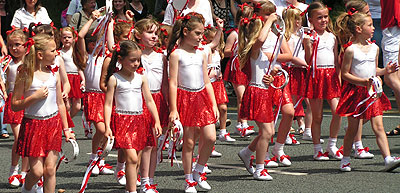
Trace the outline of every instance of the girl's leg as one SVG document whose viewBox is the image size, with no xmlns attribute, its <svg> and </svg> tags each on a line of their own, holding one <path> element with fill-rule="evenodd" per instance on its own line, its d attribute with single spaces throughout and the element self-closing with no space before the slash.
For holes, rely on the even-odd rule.
<svg viewBox="0 0 400 193">
<path fill-rule="evenodd" d="M 385 135 L 383 124 L 382 116 L 378 116 L 371 118 L 371 125 L 376 137 L 376 141 L 378 145 L 380 150 L 383 157 L 384 158 L 391 155 L 386 134 Z"/>
<path fill-rule="evenodd" d="M 360 124 L 362 124 L 362 120 L 354 118 L 350 116 L 349 118 L 348 116 L 348 128 L 344 137 L 343 148 L 343 157 L 341 161 L 340 168 L 338 168 L 342 171 L 351 171 L 350 162 L 350 155 L 352 148 L 353 141 L 359 129 Z"/>
<path fill-rule="evenodd" d="M 70 110 L 70 115 L 72 119 L 80 110 L 81 108 L 81 99 L 79 98 L 72 98 L 72 104 Z"/>
<path fill-rule="evenodd" d="M 11 158 L 11 167 L 19 165 L 18 164 L 20 156 L 16 153 L 17 144 L 19 135 L 20 125 L 21 124 L 10 124 L 11 127 L 14 135 L 14 142 L 12 147 Z"/>
<path fill-rule="evenodd" d="M 150 163 L 150 167 L 149 172 L 150 183 L 153 184 L 153 182 L 152 182 L 154 178 L 155 173 L 157 164 L 157 145 L 156 147 L 152 147 Z"/>
<path fill-rule="evenodd" d="M 201 150 L 199 153 L 199 158 L 197 163 L 203 166 L 205 165 L 207 161 L 210 156 L 214 146 L 216 138 L 215 125 L 213 124 L 209 124 L 211 125 L 204 126 L 204 127 L 200 129 L 200 141 L 204 142 L 203 143 L 201 149 Z"/>
<path fill-rule="evenodd" d="M 257 122 L 256 120 L 256 123 L 259 128 L 259 133 L 258 138 L 259 136 L 258 142 L 256 146 L 256 169 L 254 173 L 253 177 L 259 180 L 272 180 L 272 178 L 268 173 L 264 172 L 264 160 L 266 156 L 269 143 L 270 140 L 274 133 L 273 123 L 265 123 Z"/>
<path fill-rule="evenodd" d="M 243 123 L 243 122 L 247 122 L 247 120 L 243 120 L 239 117 L 240 107 L 242 100 L 245 89 L 246 88 L 245 85 L 241 85 L 233 84 L 233 87 L 237 97 L 237 109 L 238 113 L 237 114 L 237 118 L 238 122 Z"/>
<path fill-rule="evenodd" d="M 95 126 L 96 131 L 93 137 L 92 142 L 92 155 L 95 154 L 97 154 L 97 150 L 101 141 L 106 137 L 104 137 L 105 131 L 105 126 L 104 122 L 92 122 Z"/>
<path fill-rule="evenodd" d="M 323 104 L 323 100 L 321 99 L 310 99 L 310 103 L 312 114 L 312 123 L 311 128 L 313 143 L 314 145 L 319 144 L 320 144 L 321 129 L 322 117 L 323 110 L 322 106 Z"/>
<path fill-rule="evenodd" d="M 117 151 L 118 153 L 116 169 L 114 174 L 118 183 L 121 185 L 126 185 L 126 178 L 124 173 L 120 173 L 120 171 L 126 172 L 125 171 L 126 157 L 123 150 L 122 149 L 118 149 Z"/>
<path fill-rule="evenodd" d="M 337 159 L 342 159 L 343 155 L 342 156 L 342 152 L 338 151 L 337 144 L 336 146 L 337 141 L 337 137 L 341 126 L 341 118 L 336 112 L 336 108 L 338 104 L 339 100 L 339 98 L 334 98 L 330 100 L 328 100 L 328 104 L 329 104 L 331 108 L 332 118 L 330 125 L 330 136 L 328 141 L 327 152 L 333 157 Z"/>
<path fill-rule="evenodd" d="M 307 130 L 311 130 L 312 120 L 312 112 L 310 103 L 309 99 L 305 98 L 304 100 L 306 104 L 306 108 L 307 107 L 305 111 L 305 130 L 303 131 Z"/>
<path fill-rule="evenodd" d="M 291 127 L 294 115 L 294 111 L 293 104 L 290 103 L 285 105 L 282 108 L 282 119 L 279 126 L 278 130 L 277 139 L 273 149 L 272 152 L 273 155 L 278 157 L 279 161 L 284 165 L 286 166 L 290 166 L 292 164 L 291 163 L 287 156 L 286 158 L 283 149 Z"/>
<path fill-rule="evenodd" d="M 71 111 L 71 109 L 72 99 L 68 98 L 69 99 L 64 100 L 65 108 L 66 106 L 66 111 L 70 113 Z M 72 116 L 71 117 L 72 119 Z"/>
<path fill-rule="evenodd" d="M 297 121 L 299 128 L 299 132 L 303 132 L 305 128 L 305 126 L 304 117 L 298 116 L 295 117 L 295 118 Z M 292 97 L 294 104 L 295 105 L 300 97 L 296 95 L 292 95 Z M 298 104 L 298 106 L 302 105 L 302 102 Z M 296 107 L 299 108 L 301 107 Z M 296 108 L 295 111 L 296 113 Z"/>
<path fill-rule="evenodd" d="M 220 115 L 220 129 L 219 140 L 223 141 L 232 142 L 237 141 L 229 136 L 229 131 L 228 133 L 226 128 L 227 114 L 227 104 L 225 103 L 223 104 L 218 105 L 218 107 Z"/>
<path fill-rule="evenodd" d="M 134 149 L 123 149 L 124 153 L 126 156 L 126 180 L 127 178 L 126 186 L 126 190 L 130 192 L 132 192 L 136 191 L 137 173 L 137 166 L 138 160 L 137 151 Z"/>
<path fill-rule="evenodd" d="M 24 186 L 23 186 L 25 190 L 31 190 L 33 187 L 39 180 L 43 175 L 44 167 L 43 169 L 44 162 L 44 158 L 42 157 L 29 157 L 29 162 L 30 170 L 28 174 L 26 176 Z"/>
<path fill-rule="evenodd" d="M 195 129 L 197 128 L 191 127 L 184 127 L 184 133 L 183 140 L 184 140 L 182 152 L 182 162 L 184 170 L 185 177 L 190 174 L 191 176 L 192 172 L 192 163 L 193 151 L 195 144 Z M 194 180 L 192 179 L 188 179 L 192 181 Z"/>
<path fill-rule="evenodd" d="M 56 166 L 58 158 L 58 153 L 55 151 L 50 151 L 45 159 L 43 170 L 44 183 L 43 188 L 44 188 L 44 192 L 55 192 L 56 182 Z"/>
</svg>

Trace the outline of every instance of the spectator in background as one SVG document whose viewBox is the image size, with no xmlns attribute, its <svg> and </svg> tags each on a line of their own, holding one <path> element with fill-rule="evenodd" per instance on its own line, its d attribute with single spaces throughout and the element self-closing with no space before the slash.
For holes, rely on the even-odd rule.
<svg viewBox="0 0 400 193">
<path fill-rule="evenodd" d="M 147 17 L 148 15 L 148 8 L 146 3 L 142 0 L 131 0 L 131 3 L 129 5 L 129 9 L 134 13 L 134 17 L 135 21 L 136 22 L 142 19 Z"/>
<path fill-rule="evenodd" d="M 233 0 L 209 0 L 211 4 L 212 8 L 212 13 L 214 22 L 218 17 L 224 21 L 224 26 L 226 31 L 228 31 L 231 29 L 235 28 L 234 17 L 234 16 L 236 13 L 236 9 L 235 4 Z M 229 34 L 223 34 L 226 36 Z"/>
<path fill-rule="evenodd" d="M 67 14 L 66 19 L 68 24 L 70 24 L 71 19 L 74 14 L 80 12 L 82 9 L 82 5 L 80 1 L 81 0 L 71 0 L 67 9 L 67 13 L 65 14 Z M 95 8 L 96 10 L 97 8 L 97 3 Z"/>
<path fill-rule="evenodd" d="M 204 26 L 208 26 L 209 25 L 213 26 L 213 21 L 211 7 L 210 2 L 207 0 L 188 0 L 187 7 L 182 11 L 183 15 L 185 15 L 191 12 L 201 13 L 205 20 Z M 174 8 L 170 2 L 167 7 L 165 12 L 163 24 L 169 25 L 173 25 L 175 22 L 176 16 L 174 12 Z"/>
<path fill-rule="evenodd" d="M 73 27 L 77 30 L 80 31 L 80 30 L 89 20 L 93 11 L 96 9 L 96 0 L 81 0 L 82 6 L 82 10 L 72 16 L 69 26 Z M 90 27 L 90 29 L 92 29 L 96 26 L 97 22 L 95 21 Z"/>
<path fill-rule="evenodd" d="M 128 18 L 126 16 L 126 11 L 128 10 L 128 6 L 129 2 L 126 0 L 113 0 L 113 14 L 114 20 L 118 20 L 119 19 L 123 20 L 128 21 Z"/>
<path fill-rule="evenodd" d="M 162 21 L 164 17 L 165 11 L 168 4 L 167 0 L 157 0 L 155 1 L 155 5 L 154 16 L 160 21 Z"/>
<path fill-rule="evenodd" d="M 17 10 L 15 12 L 14 16 L 10 25 L 22 29 L 25 27 L 29 27 L 30 23 L 34 23 L 36 24 L 40 22 L 43 24 L 50 24 L 52 21 L 49 16 L 47 10 L 43 7 L 41 5 L 41 0 L 34 1 L 30 0 L 21 0 L 21 7 Z"/>
</svg>

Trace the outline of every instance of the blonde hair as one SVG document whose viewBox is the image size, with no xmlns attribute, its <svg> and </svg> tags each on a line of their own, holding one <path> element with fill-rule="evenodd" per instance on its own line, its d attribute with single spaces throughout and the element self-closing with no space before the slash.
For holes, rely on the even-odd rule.
<svg viewBox="0 0 400 193">
<path fill-rule="evenodd" d="M 243 17 L 240 23 L 239 28 L 239 33 L 238 38 L 239 42 L 238 53 L 240 64 L 240 68 L 242 69 L 243 68 L 250 57 L 250 52 L 253 46 L 256 41 L 263 26 L 263 22 L 258 18 L 253 19 L 249 18 L 254 14 L 254 11 L 252 7 L 246 6 L 244 7 L 243 8 Z M 250 22 L 244 22 L 244 20 L 248 20 Z"/>
<path fill-rule="evenodd" d="M 309 6 L 307 10 L 307 12 L 309 16 L 310 19 L 314 13 L 315 10 L 326 9 L 327 9 L 329 13 L 329 11 L 328 7 L 325 5 L 320 1 L 315 1 L 310 4 L 309 5 Z M 334 29 L 333 31 L 333 26 L 331 18 L 328 15 L 329 19 L 327 26 L 326 31 L 333 33 L 335 33 Z"/>
<path fill-rule="evenodd" d="M 339 42 L 340 45 L 343 45 L 350 41 L 351 38 L 356 35 L 356 27 L 358 26 L 360 27 L 365 24 L 366 20 L 365 19 L 369 17 L 369 16 L 363 13 L 358 12 L 353 14 L 343 13 L 337 18 L 336 23 L 336 27 L 337 31 L 336 31 L 338 38 L 337 38 Z"/>
<path fill-rule="evenodd" d="M 272 13 L 276 12 L 276 7 L 273 3 L 268 0 L 262 0 L 254 4 L 254 12 L 259 14 L 262 11 L 268 14 L 272 14 Z"/>
<path fill-rule="evenodd" d="M 114 26 L 114 40 L 117 42 L 122 41 L 116 38 L 119 37 L 123 34 L 125 30 L 130 30 L 133 25 L 134 25 L 133 23 L 121 22 L 116 22 Z"/>
<path fill-rule="evenodd" d="M 348 1 L 345 5 L 346 12 L 347 11 L 348 11 L 352 8 L 353 8 L 357 11 L 363 11 L 361 10 L 365 8 L 364 7 L 368 5 L 364 0 L 350 0 L 352 1 Z"/>
<path fill-rule="evenodd" d="M 221 35 L 219 43 L 217 47 L 219 54 L 222 57 L 220 58 L 224 58 L 224 51 L 223 53 L 225 45 L 225 44 L 224 40 L 223 35 Z M 208 37 L 213 33 L 215 36 L 217 32 L 217 29 L 214 27 L 210 27 L 212 28 L 205 28 L 204 35 L 206 38 L 210 38 Z"/>
<path fill-rule="evenodd" d="M 16 29 L 10 33 L 7 37 L 7 47 L 8 49 L 8 45 L 10 41 L 11 37 L 15 37 L 19 38 L 24 42 L 26 42 L 28 38 L 28 36 L 27 32 L 25 32 L 21 29 Z M 10 55 L 13 57 L 15 56 Z"/>
<path fill-rule="evenodd" d="M 77 68 L 81 70 L 84 70 L 86 66 L 85 60 L 85 56 L 83 52 L 79 52 L 78 48 L 75 45 L 77 38 L 78 40 L 77 33 L 72 27 L 65 27 L 60 30 L 60 35 L 62 38 L 62 34 L 65 32 L 69 32 L 73 34 L 72 35 L 74 40 L 72 44 L 73 51 L 72 53 L 73 61 Z"/>
<path fill-rule="evenodd" d="M 134 32 L 134 34 L 139 33 L 137 34 L 141 34 L 149 30 L 154 26 L 157 26 L 155 27 L 159 28 L 159 24 L 153 19 L 148 18 L 144 18 L 135 23 Z M 139 42 L 139 40 L 134 35 L 134 40 L 137 42 Z"/>
<path fill-rule="evenodd" d="M 297 8 L 286 8 L 283 12 L 283 16 L 282 14 L 285 24 L 285 32 L 284 37 L 285 35 L 286 40 L 289 40 L 291 36 L 291 35 L 296 33 L 296 29 L 295 22 L 298 20 L 302 21 L 303 17 L 301 15 L 301 10 Z"/>
<path fill-rule="evenodd" d="M 32 83 L 34 71 L 37 69 L 38 61 L 37 57 L 36 56 L 38 51 L 44 51 L 49 48 L 48 47 L 49 42 L 54 41 L 54 38 L 46 34 L 37 34 L 32 38 L 34 42 L 34 44 L 29 48 L 29 52 L 24 58 L 23 63 L 21 66 L 20 74 L 18 76 L 19 80 L 23 81 L 25 86 L 24 87 L 25 90 L 29 89 Z"/>
</svg>

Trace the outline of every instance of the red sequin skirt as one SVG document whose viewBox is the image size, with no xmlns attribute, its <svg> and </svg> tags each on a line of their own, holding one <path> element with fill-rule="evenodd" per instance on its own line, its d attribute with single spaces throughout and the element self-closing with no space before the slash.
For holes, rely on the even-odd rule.
<svg viewBox="0 0 400 193">
<path fill-rule="evenodd" d="M 216 101 L 217 105 L 224 104 L 224 103 L 228 103 L 229 101 L 226 90 L 223 80 L 217 80 L 219 81 L 212 82 L 212 84 Z"/>
<path fill-rule="evenodd" d="M 310 70 L 307 75 L 308 77 L 308 81 L 306 97 L 310 99 L 331 99 L 340 97 L 340 85 L 338 76 L 336 72 L 335 68 L 317 68 L 315 71 L 315 77 L 312 76 L 313 72 L 314 71 Z"/>
<path fill-rule="evenodd" d="M 361 86 L 357 86 L 344 81 L 343 84 L 341 95 L 336 111 L 340 116 L 350 116 L 349 114 L 354 112 L 354 114 L 358 114 L 365 110 L 368 105 L 376 99 L 370 99 L 359 107 L 357 109 L 356 107 L 358 104 L 369 96 L 368 92 L 366 87 Z M 384 93 L 382 93 L 382 96 L 375 101 L 364 113 L 359 116 L 354 118 L 360 119 L 364 119 L 368 120 L 379 115 L 383 115 L 383 111 L 391 110 L 391 104 L 390 102 Z"/>
<path fill-rule="evenodd" d="M 47 157 L 48 153 L 53 150 L 58 152 L 61 151 L 62 139 L 62 123 L 61 119 L 60 114 L 58 114 L 46 120 L 31 119 L 24 117 L 21 124 L 20 131 L 17 144 L 17 153 L 24 157 Z"/>
<path fill-rule="evenodd" d="M 180 121 L 184 127 L 201 127 L 216 123 L 216 119 L 212 107 L 212 103 L 209 95 L 206 89 L 204 87 L 201 91 L 193 92 L 187 91 L 180 88 L 177 88 L 177 109 L 180 117 Z"/>
<path fill-rule="evenodd" d="M 71 117 L 68 111 L 66 111 L 67 122 L 68 124 L 68 128 L 74 128 L 75 126 Z"/>
<path fill-rule="evenodd" d="M 167 105 L 166 101 L 161 91 L 156 93 L 152 93 L 152 96 L 157 108 L 158 113 L 160 121 L 161 127 L 164 128 L 168 126 L 169 120 L 169 109 Z M 151 121 L 151 127 L 155 126 L 154 125 L 154 121 L 150 113 L 149 114 Z M 146 106 L 145 104 L 142 106 Z"/>
<path fill-rule="evenodd" d="M 24 112 L 23 110 L 16 112 L 14 112 L 11 108 L 12 93 L 11 91 L 8 95 L 8 97 L 5 103 L 4 112 L 3 123 L 6 124 L 21 124 L 23 118 Z"/>
<path fill-rule="evenodd" d="M 104 105 L 105 95 L 104 93 L 96 92 L 85 92 L 83 98 L 84 111 L 86 118 L 87 121 L 100 122 L 104 122 Z"/>
<path fill-rule="evenodd" d="M 249 82 L 246 74 L 240 70 L 239 58 L 237 57 L 232 61 L 233 58 L 231 57 L 232 58 L 228 61 L 224 74 L 223 79 L 226 81 L 228 81 L 234 84 L 241 85 L 247 85 Z M 232 66 L 233 65 L 235 66 Z"/>
<path fill-rule="evenodd" d="M 145 114 L 143 113 L 139 115 L 128 115 L 113 113 L 111 127 L 114 132 L 115 140 L 115 147 L 125 149 L 134 149 L 138 151 L 142 150 L 146 146 L 145 141 L 147 137 L 146 132 L 147 128 L 150 128 L 148 120 Z"/>
<path fill-rule="evenodd" d="M 273 110 L 273 97 L 272 92 L 267 89 L 257 87 L 249 85 L 246 89 L 244 93 L 240 109 L 239 115 L 241 119 L 259 121 L 257 122 L 269 123 L 274 121 Z"/>
<path fill-rule="evenodd" d="M 82 98 L 82 92 L 80 88 L 81 84 L 81 77 L 77 74 L 67 74 L 68 78 L 71 88 L 71 89 L 68 95 L 68 98 Z"/>
<path fill-rule="evenodd" d="M 305 96 L 307 82 L 308 82 L 306 78 L 307 78 L 307 69 L 305 68 L 292 67 L 291 70 L 290 74 L 290 78 L 288 86 L 292 95 L 303 96 Z"/>
<path fill-rule="evenodd" d="M 269 92 L 271 92 L 271 96 L 273 96 L 273 102 L 275 106 L 279 106 L 280 104 L 283 106 L 290 103 L 293 103 L 291 95 L 289 86 L 288 85 L 281 89 L 276 89 L 271 86 L 268 89 Z M 284 77 L 285 76 L 275 76 L 274 79 L 274 85 L 278 86 L 283 84 L 285 80 Z M 282 103 L 280 102 L 282 99 Z"/>
<path fill-rule="evenodd" d="M 156 146 L 155 135 L 152 128 L 154 128 L 155 124 L 155 122 L 149 110 L 146 105 L 147 104 L 143 104 L 143 113 L 146 120 L 149 124 L 148 123 L 148 127 L 144 128 L 143 133 L 144 131 L 144 138 L 143 143 L 144 141 L 145 146 L 152 146 L 152 147 Z M 168 121 L 168 119 L 166 120 Z M 168 122 L 166 123 L 168 124 Z"/>
</svg>

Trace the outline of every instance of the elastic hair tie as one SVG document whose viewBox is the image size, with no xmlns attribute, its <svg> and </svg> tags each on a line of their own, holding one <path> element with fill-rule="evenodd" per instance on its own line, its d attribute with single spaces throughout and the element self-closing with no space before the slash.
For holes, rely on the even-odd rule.
<svg viewBox="0 0 400 193">
<path fill-rule="evenodd" d="M 288 8 L 292 9 L 296 9 L 296 7 L 292 4 L 291 4 L 286 8 L 290 9 Z"/>
<path fill-rule="evenodd" d="M 254 8 L 261 9 L 262 7 L 261 8 L 261 3 L 256 3 L 254 7 Z M 242 9 L 242 11 L 243 11 L 243 10 Z"/>
</svg>

